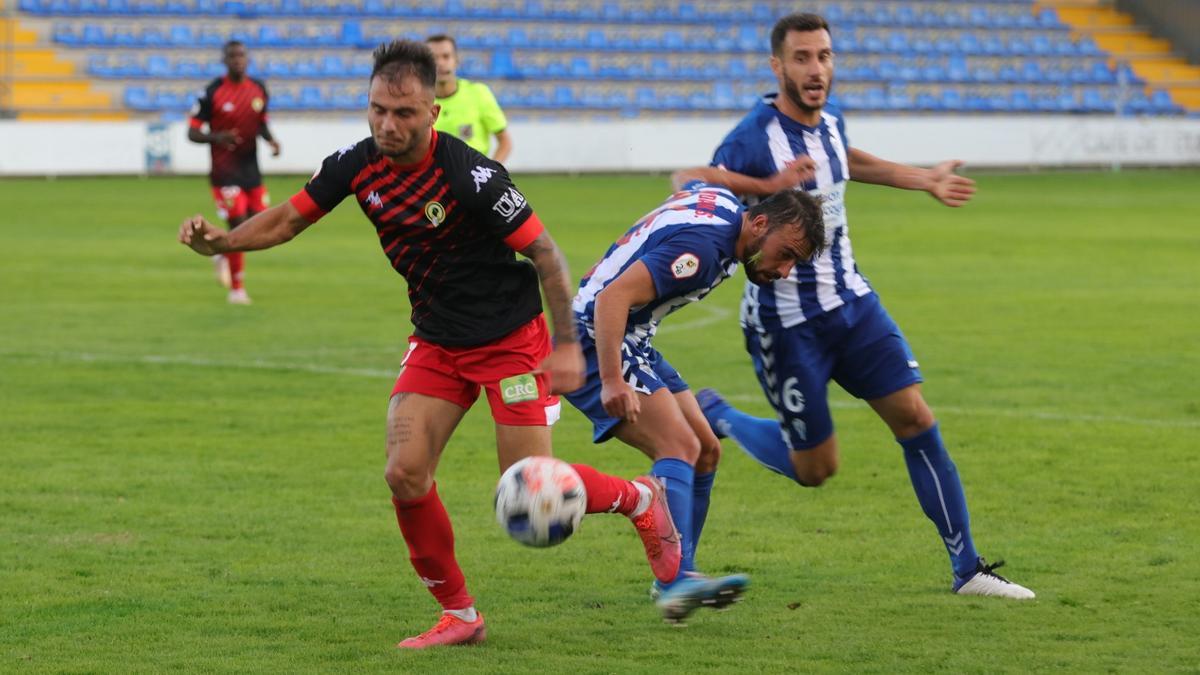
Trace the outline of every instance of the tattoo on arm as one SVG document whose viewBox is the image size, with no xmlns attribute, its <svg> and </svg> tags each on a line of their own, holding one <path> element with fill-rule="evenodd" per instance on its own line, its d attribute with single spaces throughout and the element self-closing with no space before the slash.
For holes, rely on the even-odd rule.
<svg viewBox="0 0 1200 675">
<path fill-rule="evenodd" d="M 576 342 L 578 338 L 571 306 L 573 297 L 571 278 L 561 251 L 547 232 L 543 232 L 520 253 L 532 261 L 538 274 L 554 326 L 554 336 L 559 343 Z"/>
</svg>

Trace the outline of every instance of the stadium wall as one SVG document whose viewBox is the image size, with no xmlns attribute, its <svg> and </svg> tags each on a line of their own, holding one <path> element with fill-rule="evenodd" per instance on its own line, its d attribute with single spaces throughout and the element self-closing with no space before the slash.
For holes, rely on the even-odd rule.
<svg viewBox="0 0 1200 675">
<path fill-rule="evenodd" d="M 849 135 L 851 143 L 888 159 L 921 165 L 957 157 L 976 167 L 1017 168 L 1109 166 L 1167 166 L 1200 165 L 1200 118 L 1123 118 L 1060 116 L 1000 117 L 863 117 L 851 120 Z M 207 148 L 187 141 L 184 122 L 165 124 L 138 122 L 86 123 L 0 121 L 0 175 L 88 175 L 160 173 L 203 174 L 208 172 Z M 736 122 L 735 118 L 698 120 L 595 122 L 528 122 L 511 124 L 517 148 L 508 166 L 515 172 L 598 172 L 659 171 L 707 163 L 715 146 Z M 285 151 L 280 159 L 261 152 L 263 170 L 268 173 L 311 173 L 331 151 L 363 138 L 368 132 L 364 121 L 277 120 L 272 126 Z"/>
</svg>

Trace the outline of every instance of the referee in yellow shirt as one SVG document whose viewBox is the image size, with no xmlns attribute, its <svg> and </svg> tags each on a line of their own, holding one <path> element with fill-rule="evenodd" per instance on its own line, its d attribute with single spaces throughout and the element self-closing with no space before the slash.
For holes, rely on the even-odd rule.
<svg viewBox="0 0 1200 675">
<path fill-rule="evenodd" d="M 503 163 L 511 153 L 513 145 L 511 137 L 507 130 L 507 119 L 487 85 L 457 77 L 458 59 L 456 41 L 448 35 L 439 34 L 427 37 L 426 42 L 434 54 L 437 70 L 435 92 L 436 102 L 442 108 L 434 127 L 439 133 L 448 133 L 459 138 L 481 153 Z M 494 153 L 490 152 L 492 135 L 497 142 Z"/>
</svg>

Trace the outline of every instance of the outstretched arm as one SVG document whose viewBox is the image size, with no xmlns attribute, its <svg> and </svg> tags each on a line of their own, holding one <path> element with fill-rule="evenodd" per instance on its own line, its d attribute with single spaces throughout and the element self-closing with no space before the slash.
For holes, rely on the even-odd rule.
<svg viewBox="0 0 1200 675">
<path fill-rule="evenodd" d="M 201 215 L 196 215 L 182 222 L 179 232 L 179 241 L 201 254 L 210 256 L 224 252 L 258 250 L 272 247 L 289 241 L 312 224 L 302 216 L 289 201 L 255 215 L 233 230 L 228 232 L 209 223 Z"/>
<path fill-rule="evenodd" d="M 541 365 L 540 371 L 549 374 L 552 393 L 566 393 L 579 388 L 584 382 L 584 364 L 571 305 L 573 296 L 571 280 L 564 256 L 548 232 L 543 230 L 535 240 L 520 250 L 521 254 L 530 259 L 537 271 L 553 324 L 555 343 L 553 352 Z"/>
<path fill-rule="evenodd" d="M 848 157 L 850 172 L 852 180 L 904 189 L 925 191 L 944 205 L 955 207 L 961 206 L 971 199 L 975 191 L 975 182 L 971 179 L 955 174 L 955 170 L 964 164 L 957 159 L 940 163 L 931 168 L 920 168 L 888 161 L 856 148 L 851 148 Z"/>
<path fill-rule="evenodd" d="M 781 171 L 766 178 L 757 178 L 727 170 L 721 167 L 695 167 L 677 171 L 672 174 L 672 188 L 678 190 L 689 181 L 696 180 L 727 187 L 736 194 L 765 196 L 787 189 L 796 187 L 812 179 L 815 171 L 815 163 L 809 156 L 802 156 L 787 164 Z"/>
<path fill-rule="evenodd" d="M 631 265 L 596 296 L 594 314 L 598 367 L 601 380 L 601 402 L 606 412 L 613 417 L 635 423 L 640 411 L 640 403 L 637 393 L 623 378 L 622 349 L 630 309 L 635 306 L 643 306 L 658 297 L 654 282 L 646 265 L 640 260 Z"/>
</svg>

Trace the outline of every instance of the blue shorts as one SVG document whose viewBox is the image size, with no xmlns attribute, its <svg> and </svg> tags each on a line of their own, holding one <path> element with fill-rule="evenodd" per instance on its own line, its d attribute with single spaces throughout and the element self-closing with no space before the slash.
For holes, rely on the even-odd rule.
<svg viewBox="0 0 1200 675">
<path fill-rule="evenodd" d="M 627 338 L 622 347 L 623 375 L 637 393 L 648 395 L 664 387 L 673 394 L 689 389 L 688 385 L 664 357 L 650 345 L 639 346 Z M 586 364 L 586 382 L 582 387 L 563 396 L 592 421 L 594 430 L 593 437 L 595 443 L 601 443 L 611 438 L 612 429 L 623 421 L 618 418 L 609 417 L 601 403 L 601 385 L 595 343 L 584 334 L 581 338 L 581 345 Z"/>
<path fill-rule="evenodd" d="M 866 400 L 881 398 L 923 380 L 911 350 L 899 328 L 882 306 L 876 294 L 871 293 L 794 327 L 764 332 L 743 326 L 746 342 L 760 385 L 775 409 L 791 447 L 796 450 L 809 449 L 828 439 L 834 432 L 827 398 L 827 384 L 832 379 L 853 396 Z"/>
</svg>

